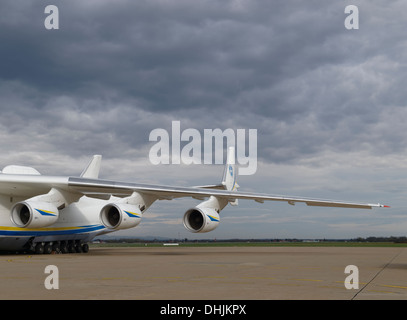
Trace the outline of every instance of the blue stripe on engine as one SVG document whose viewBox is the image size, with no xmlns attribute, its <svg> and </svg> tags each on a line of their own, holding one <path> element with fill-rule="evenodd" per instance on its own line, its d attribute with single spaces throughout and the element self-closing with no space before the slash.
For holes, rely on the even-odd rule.
<svg viewBox="0 0 407 320">
<path fill-rule="evenodd" d="M 42 215 L 45 216 L 55 216 L 57 215 L 50 212 L 47 212 L 43 210 L 38 209 L 34 209 Z"/>
</svg>

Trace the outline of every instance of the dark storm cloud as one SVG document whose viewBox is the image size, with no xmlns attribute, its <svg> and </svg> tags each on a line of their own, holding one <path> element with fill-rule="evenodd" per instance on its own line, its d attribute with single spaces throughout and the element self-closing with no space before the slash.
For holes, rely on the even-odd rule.
<svg viewBox="0 0 407 320">
<path fill-rule="evenodd" d="M 291 161 L 331 149 L 341 152 L 372 146 L 378 137 L 389 150 L 398 150 L 406 144 L 401 141 L 386 141 L 386 137 L 395 135 L 380 125 L 383 116 L 389 117 L 388 110 L 400 114 L 406 97 L 402 86 L 405 81 L 405 46 L 402 14 L 406 6 L 400 2 L 392 3 L 359 1 L 361 30 L 347 31 L 344 26 L 344 4 L 313 1 L 158 1 L 54 1 L 60 11 L 60 31 L 47 31 L 43 26 L 45 2 L 3 1 L 0 33 L 2 70 L 0 76 L 3 95 L 1 107 L 8 120 L 3 120 L 1 124 L 12 132 L 30 131 L 32 137 L 39 136 L 55 149 L 65 139 L 67 153 L 82 153 L 99 149 L 116 155 L 121 150 L 148 145 L 148 133 L 156 127 L 169 128 L 172 120 L 181 120 L 181 125 L 197 128 L 257 128 L 259 136 L 259 157 L 270 161 Z M 40 128 L 47 128 L 48 136 Z"/>
<path fill-rule="evenodd" d="M 204 1 L 200 2 L 180 1 L 173 2 L 157 1 L 122 1 L 117 3 L 95 2 L 90 5 L 75 1 L 67 3 L 61 1 L 59 5 L 61 13 L 61 30 L 53 33 L 44 31 L 40 17 L 44 4 L 31 5 L 31 10 L 25 9 L 24 21 L 17 31 L 14 24 L 8 24 L 2 33 L 9 44 L 1 55 L 6 66 L 4 77 L 13 79 L 17 78 L 56 92 L 72 90 L 77 94 L 87 90 L 95 91 L 102 88 L 110 88 L 126 96 L 143 98 L 151 109 L 160 110 L 195 107 L 217 108 L 232 100 L 241 90 L 268 89 L 280 81 L 282 72 L 289 76 L 311 67 L 322 60 L 304 53 L 304 49 L 312 48 L 326 36 L 326 22 L 332 13 L 319 11 L 315 4 L 314 10 L 305 10 L 314 4 L 292 10 L 292 5 L 286 2 Z M 343 16 L 337 15 L 337 21 L 332 26 L 341 22 Z M 19 8 L 15 5 L 7 11 Z M 269 109 L 263 104 L 260 108 Z"/>
</svg>

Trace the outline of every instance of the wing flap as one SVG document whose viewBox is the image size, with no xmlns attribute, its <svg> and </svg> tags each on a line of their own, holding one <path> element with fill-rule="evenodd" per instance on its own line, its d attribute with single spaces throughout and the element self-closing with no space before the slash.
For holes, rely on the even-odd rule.
<svg viewBox="0 0 407 320">
<path fill-rule="evenodd" d="M 339 202 L 316 201 L 315 201 L 308 201 L 305 203 L 309 206 L 333 207 L 352 208 L 368 209 L 372 209 L 373 206 L 377 206 L 380 207 L 380 205 L 366 204 L 345 203 Z"/>
</svg>

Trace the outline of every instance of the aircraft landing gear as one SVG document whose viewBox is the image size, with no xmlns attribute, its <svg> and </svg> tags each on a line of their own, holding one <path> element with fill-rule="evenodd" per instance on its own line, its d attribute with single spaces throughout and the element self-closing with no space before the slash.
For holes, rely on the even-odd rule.
<svg viewBox="0 0 407 320">
<path fill-rule="evenodd" d="M 42 243 L 37 243 L 35 246 L 34 252 L 37 254 L 43 254 L 44 252 L 44 244 Z"/>
<path fill-rule="evenodd" d="M 60 253 L 64 254 L 69 253 L 87 253 L 89 250 L 89 246 L 87 243 L 83 243 L 77 240 L 67 240 L 69 241 L 47 242 L 42 242 L 32 243 L 30 247 L 31 247 L 29 251 L 36 254 L 45 254 Z"/>
<path fill-rule="evenodd" d="M 82 252 L 85 253 L 89 252 L 89 245 L 86 243 L 85 242 L 82 246 Z"/>
<path fill-rule="evenodd" d="M 53 250 L 53 244 L 51 243 L 45 243 L 44 248 L 44 252 L 42 253 L 47 254 L 51 254 Z"/>
</svg>

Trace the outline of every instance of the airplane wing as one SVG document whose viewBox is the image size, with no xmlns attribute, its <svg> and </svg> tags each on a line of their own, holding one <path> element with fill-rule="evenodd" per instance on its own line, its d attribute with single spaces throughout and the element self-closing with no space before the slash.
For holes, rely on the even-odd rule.
<svg viewBox="0 0 407 320">
<path fill-rule="evenodd" d="M 222 184 L 198 187 L 180 187 L 123 182 L 98 179 L 101 156 L 95 155 L 80 177 L 58 177 L 42 176 L 31 168 L 13 166 L 5 168 L 0 176 L 0 194 L 10 196 L 10 201 L 15 197 L 27 198 L 36 196 L 46 201 L 57 202 L 55 198 L 57 193 L 60 201 L 67 205 L 78 200 L 82 195 L 108 200 L 110 196 L 125 197 L 131 196 L 135 192 L 147 195 L 158 200 L 169 200 L 182 197 L 191 197 L 202 200 L 209 197 L 214 196 L 232 203 L 239 199 L 253 200 L 262 203 L 266 201 L 282 201 L 293 205 L 298 202 L 311 206 L 334 207 L 369 209 L 376 207 L 389 207 L 379 204 L 359 203 L 289 196 L 242 192 L 236 191 L 238 185 L 236 181 L 236 171 L 229 160 L 232 156 L 228 154 L 228 161 L 225 167 Z"/>
<path fill-rule="evenodd" d="M 219 198 L 225 199 L 229 202 L 233 202 L 237 199 L 253 200 L 262 203 L 265 201 L 282 201 L 293 205 L 297 202 L 304 203 L 309 206 L 334 207 L 370 209 L 374 207 L 388 207 L 380 204 L 374 204 L 358 203 L 338 201 L 297 197 L 241 192 L 235 191 L 221 190 L 210 188 L 186 187 L 179 187 L 155 185 L 121 182 L 95 179 L 89 179 L 81 177 L 69 177 L 68 182 L 69 190 L 85 195 L 98 198 L 107 195 L 112 195 L 122 197 L 130 196 L 134 191 L 142 194 L 151 195 L 159 199 L 163 199 L 170 200 L 174 198 L 187 197 L 192 197 L 198 199 L 203 199 L 212 196 Z"/>
</svg>

